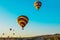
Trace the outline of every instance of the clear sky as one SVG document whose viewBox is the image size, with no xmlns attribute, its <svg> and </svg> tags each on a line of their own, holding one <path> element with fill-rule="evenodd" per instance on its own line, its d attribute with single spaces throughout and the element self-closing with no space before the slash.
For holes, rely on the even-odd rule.
<svg viewBox="0 0 60 40">
<path fill-rule="evenodd" d="M 34 2 L 37 0 L 0 0 L 0 36 L 2 36 L 2 33 L 5 33 L 4 37 L 5 36 L 9 36 L 7 35 L 13 36 L 12 34 L 13 32 L 17 35 L 14 36 L 28 37 L 41 35 L 50 34 L 60 33 L 60 0 L 40 0 L 42 3 L 42 5 L 39 11 L 36 10 L 34 6 Z M 26 15 L 29 19 L 29 21 L 27 25 L 26 25 L 24 30 L 23 31 L 19 25 L 18 25 L 17 21 L 17 17 L 21 15 Z M 9 31 L 9 28 L 11 28 L 15 31 Z"/>
</svg>

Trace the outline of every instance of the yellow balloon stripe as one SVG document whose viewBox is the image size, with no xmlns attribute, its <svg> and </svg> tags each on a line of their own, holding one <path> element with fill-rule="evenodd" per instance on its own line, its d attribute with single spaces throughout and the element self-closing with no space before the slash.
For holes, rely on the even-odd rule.
<svg viewBox="0 0 60 40">
<path fill-rule="evenodd" d="M 21 20 L 17 23 L 19 23 L 24 22 L 22 23 L 27 24 L 25 21 Z"/>
<path fill-rule="evenodd" d="M 25 25 L 23 24 L 19 24 L 22 26 L 23 29 Z"/>
</svg>

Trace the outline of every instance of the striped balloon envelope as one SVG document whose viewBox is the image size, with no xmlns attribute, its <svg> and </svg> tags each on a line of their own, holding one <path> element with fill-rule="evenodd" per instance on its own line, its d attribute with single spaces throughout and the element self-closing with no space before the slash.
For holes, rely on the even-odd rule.
<svg viewBox="0 0 60 40">
<path fill-rule="evenodd" d="M 24 30 L 24 28 L 28 22 L 28 20 L 29 20 L 27 16 L 23 15 L 22 15 L 20 16 L 19 16 L 17 20 L 19 25 L 23 28 L 21 29 Z"/>
<path fill-rule="evenodd" d="M 39 10 L 42 4 L 40 1 L 36 1 L 35 0 L 34 5 L 37 10 Z"/>
</svg>

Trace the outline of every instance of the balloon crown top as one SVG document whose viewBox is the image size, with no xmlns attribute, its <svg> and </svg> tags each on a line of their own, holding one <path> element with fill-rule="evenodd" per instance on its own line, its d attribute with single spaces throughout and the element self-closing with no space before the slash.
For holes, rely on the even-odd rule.
<svg viewBox="0 0 60 40">
<path fill-rule="evenodd" d="M 42 2 L 40 1 L 35 1 L 35 3 L 40 3 L 42 6 Z"/>
<path fill-rule="evenodd" d="M 24 17 L 28 19 L 29 20 L 27 16 L 23 15 L 19 16 L 18 18 L 20 17 Z"/>
<path fill-rule="evenodd" d="M 40 1 L 34 1 L 40 3 L 42 2 Z"/>
</svg>

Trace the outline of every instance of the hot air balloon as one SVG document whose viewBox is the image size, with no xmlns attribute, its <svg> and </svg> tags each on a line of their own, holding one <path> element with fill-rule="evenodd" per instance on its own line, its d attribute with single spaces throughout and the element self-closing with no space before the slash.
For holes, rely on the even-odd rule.
<svg viewBox="0 0 60 40">
<path fill-rule="evenodd" d="M 27 16 L 23 15 L 22 15 L 20 16 L 19 16 L 17 20 L 19 25 L 23 28 L 21 29 L 24 30 L 24 28 L 28 22 L 28 20 L 29 20 Z"/>
<path fill-rule="evenodd" d="M 4 33 L 3 34 L 4 36 Z"/>
<path fill-rule="evenodd" d="M 12 31 L 12 28 L 10 28 L 10 31 Z"/>
<path fill-rule="evenodd" d="M 15 33 L 12 34 L 15 35 Z"/>
<path fill-rule="evenodd" d="M 37 0 L 37 1 L 34 2 L 34 5 L 37 10 L 39 10 L 42 4 L 41 2 Z"/>
</svg>

